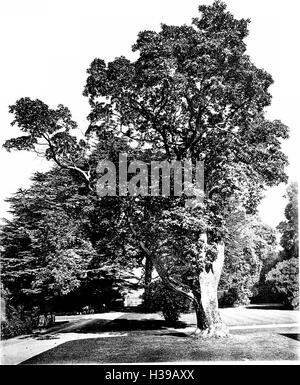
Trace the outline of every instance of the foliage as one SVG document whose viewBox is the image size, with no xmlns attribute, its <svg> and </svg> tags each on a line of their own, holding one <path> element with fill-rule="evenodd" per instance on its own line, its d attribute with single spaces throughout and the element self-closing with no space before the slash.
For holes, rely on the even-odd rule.
<svg viewBox="0 0 300 385">
<path fill-rule="evenodd" d="M 36 327 L 36 318 L 32 312 L 27 313 L 22 305 L 14 306 L 9 304 L 10 300 L 10 294 L 6 288 L 5 290 L 2 281 L 0 285 L 1 309 L 1 339 L 11 338 L 20 334 L 27 334 L 32 332 L 34 327 Z"/>
<path fill-rule="evenodd" d="M 293 309 L 299 309 L 299 262 L 298 258 L 291 258 L 291 259 L 280 262 L 268 273 L 266 277 L 266 281 L 270 282 L 277 291 L 284 294 L 287 302 Z"/>
<path fill-rule="evenodd" d="M 86 286 L 96 279 L 100 280 L 113 281 L 113 286 L 120 287 L 128 274 L 123 263 L 123 270 L 117 268 L 117 255 L 112 256 L 113 250 L 108 253 L 108 245 L 104 253 L 105 236 L 109 228 L 106 214 L 113 215 L 113 210 L 105 210 L 95 204 L 87 189 L 79 183 L 66 171 L 62 172 L 56 168 L 49 172 L 44 174 L 39 173 L 34 176 L 32 186 L 26 190 L 20 190 L 9 200 L 14 218 L 6 223 L 1 230 L 1 237 L 3 248 L 1 259 L 2 268 L 1 273 L 2 281 L 11 293 L 11 300 L 13 304 L 24 304 L 30 307 L 36 304 L 42 307 L 55 303 L 58 297 L 65 296 L 72 292 L 80 290 L 82 285 Z M 114 245 L 115 255 L 119 246 Z"/>
<path fill-rule="evenodd" d="M 60 104 L 56 110 L 50 108 L 43 102 L 38 99 L 34 101 L 27 97 L 18 100 L 15 105 L 9 106 L 9 111 L 14 114 L 15 118 L 11 124 L 12 126 L 17 125 L 26 135 L 17 138 L 13 138 L 5 142 L 4 147 L 9 151 L 12 149 L 35 151 L 39 156 L 42 152 L 48 160 L 53 159 L 61 168 L 69 168 L 76 169 L 77 165 L 82 165 L 82 161 L 88 149 L 87 143 L 82 139 L 78 141 L 76 137 L 71 135 L 70 132 L 76 129 L 77 125 L 72 119 L 71 114 L 68 108 Z"/>
<path fill-rule="evenodd" d="M 6 319 L 1 322 L 1 339 L 5 339 L 14 337 L 23 334 L 27 334 L 32 333 L 33 329 L 37 327 L 36 318 L 31 315 L 33 314 L 26 313 L 21 306 L 13 307 L 15 306 L 7 305 Z"/>
<path fill-rule="evenodd" d="M 299 238 L 298 231 L 298 188 L 297 183 L 292 183 L 287 189 L 288 203 L 285 209 L 285 214 L 286 220 L 281 222 L 278 227 L 278 228 L 282 235 L 281 238 L 280 243 L 283 249 L 279 254 L 280 261 L 266 275 L 266 282 L 272 285 L 273 290 L 284 295 L 285 302 L 293 308 L 299 308 L 299 247 L 298 242 Z"/>
<path fill-rule="evenodd" d="M 181 295 L 171 290 L 163 284 L 161 280 L 156 280 L 150 284 L 150 287 L 148 293 L 149 296 L 148 301 L 149 311 L 161 311 L 167 323 L 174 324 L 179 319 L 180 313 L 185 312 L 190 310 L 191 306 L 191 302 Z"/>
<path fill-rule="evenodd" d="M 230 290 L 221 300 L 221 305 L 246 305 L 250 303 L 250 298 L 256 294 L 255 289 L 260 279 L 262 269 L 265 263 L 276 256 L 275 247 L 276 249 L 276 235 L 274 230 L 270 227 L 262 223 L 257 215 L 249 215 L 240 209 L 231 214 L 227 219 L 228 232 L 226 237 L 225 260 L 224 267 L 220 282 L 220 289 Z"/>
<path fill-rule="evenodd" d="M 20 190 L 9 200 L 14 218 L 6 223 L 1 230 L 1 239 L 4 250 L 1 257 L 2 268 L 1 275 L 4 284 L 9 289 L 17 303 L 27 303 L 30 297 L 36 303 L 48 302 L 53 296 L 64 295 L 78 287 L 82 276 L 94 252 L 91 244 L 86 237 L 86 233 L 84 229 L 84 217 L 80 219 L 80 210 L 86 198 L 78 193 L 78 189 L 67 174 L 61 174 L 56 169 L 43 175 L 39 173 L 34 176 L 32 187 L 27 190 Z"/>
<path fill-rule="evenodd" d="M 107 64 L 101 59 L 95 59 L 88 70 L 88 77 L 84 93 L 88 97 L 91 106 L 89 134 L 95 133 L 99 137 L 110 134 L 115 135 L 122 133 L 125 137 L 151 149 L 153 158 L 160 151 L 165 159 L 197 159 L 205 161 L 205 188 L 206 198 L 203 203 L 192 208 L 186 208 L 184 200 L 175 198 L 147 199 L 130 200 L 129 209 L 125 210 L 139 242 L 145 251 L 155 259 L 155 266 L 164 281 L 175 288 L 198 290 L 197 275 L 216 258 L 215 245 L 226 235 L 225 218 L 231 209 L 232 201 L 238 199 L 248 212 L 254 212 L 262 196 L 263 187 L 286 181 L 284 170 L 287 160 L 281 149 L 280 139 L 289 137 L 287 127 L 278 121 L 271 122 L 265 119 L 263 112 L 272 100 L 268 89 L 272 82 L 271 76 L 255 66 L 245 52 L 246 46 L 244 40 L 248 33 L 248 20 L 235 20 L 223 3 L 217 1 L 211 6 L 200 6 L 201 17 L 194 19 L 191 26 L 162 26 L 161 32 L 142 31 L 132 49 L 139 53 L 138 60 L 131 62 L 122 56 Z M 209 234 L 209 240 L 206 246 L 199 237 L 205 231 Z"/>
<path fill-rule="evenodd" d="M 299 239 L 298 216 L 298 185 L 294 182 L 289 185 L 287 192 L 288 203 L 285 209 L 285 214 L 286 220 L 281 222 L 278 226 L 278 229 L 281 234 L 281 238 L 280 243 L 283 249 L 280 254 L 281 258 L 285 260 L 292 258 L 299 258 Z"/>
</svg>

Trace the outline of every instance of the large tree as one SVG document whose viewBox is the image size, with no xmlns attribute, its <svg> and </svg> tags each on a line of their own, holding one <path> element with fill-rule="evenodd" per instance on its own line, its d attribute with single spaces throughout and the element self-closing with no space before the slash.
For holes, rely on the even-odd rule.
<svg viewBox="0 0 300 385">
<path fill-rule="evenodd" d="M 248 20 L 237 20 L 227 11 L 224 3 L 217 1 L 210 6 L 199 6 L 200 17 L 193 19 L 192 25 L 174 26 L 162 25 L 161 31 L 142 31 L 132 49 L 139 54 L 138 59 L 132 62 L 122 56 L 107 64 L 103 59 L 94 59 L 88 71 L 88 77 L 84 93 L 89 99 L 91 110 L 89 117 L 90 123 L 85 140 L 78 141 L 69 133 L 76 127 L 67 109 L 61 106 L 53 110 L 39 100 L 34 101 L 28 98 L 21 99 L 10 109 L 15 116 L 14 122 L 27 134 L 23 137 L 9 140 L 5 145 L 8 150 L 13 148 L 40 151 L 44 148 L 46 157 L 53 160 L 62 168 L 76 171 L 92 192 L 95 188 L 96 173 L 90 163 L 88 139 L 95 137 L 109 143 L 115 138 L 127 138 L 129 146 L 134 143 L 138 145 L 140 159 L 171 160 L 199 160 L 205 162 L 204 200 L 186 205 L 185 197 L 129 197 L 121 202 L 123 208 L 118 225 L 128 237 L 129 243 L 140 249 L 153 263 L 164 283 L 192 300 L 197 314 L 198 326 L 205 335 L 227 335 L 227 330 L 223 324 L 218 310 L 217 289 L 224 260 L 224 239 L 226 235 L 226 219 L 239 203 L 248 212 L 255 212 L 265 187 L 287 181 L 284 170 L 287 160 L 281 149 L 281 139 L 288 138 L 288 128 L 279 121 L 268 121 L 265 116 L 265 109 L 271 102 L 271 96 L 268 90 L 273 81 L 268 73 L 254 65 L 247 54 L 244 40 L 248 33 Z"/>
<path fill-rule="evenodd" d="M 79 287 L 82 279 L 95 252 L 92 244 L 88 236 L 88 218 L 86 214 L 89 208 L 89 198 L 80 192 L 80 187 L 73 182 L 71 177 L 65 172 L 61 172 L 57 168 L 47 173 L 38 173 L 34 175 L 32 186 L 26 190 L 19 189 L 8 201 L 11 207 L 12 219 L 6 221 L 1 228 L 0 236 L 3 249 L 1 257 L 1 278 L 6 287 L 10 292 L 13 303 L 17 305 L 21 303 L 27 307 L 38 305 L 42 311 L 49 306 L 55 297 L 65 295 Z"/>
<path fill-rule="evenodd" d="M 124 243 L 119 235 L 117 243 L 111 241 L 116 238 L 111 234 L 114 230 L 112 225 L 118 206 L 107 201 L 95 203 L 84 184 L 79 183 L 77 175 L 70 175 L 68 171 L 61 171 L 57 167 L 46 173 L 37 173 L 33 176 L 31 187 L 25 190 L 20 189 L 8 200 L 11 208 L 12 219 L 6 220 L 4 225 L 0 227 L 0 237 L 2 246 L 1 259 L 1 280 L 10 293 L 10 303 L 17 305 L 21 304 L 29 309 L 33 306 L 38 306 L 42 312 L 56 307 L 58 301 L 63 302 L 65 297 L 71 298 L 70 293 L 76 293 L 78 306 L 93 302 L 97 303 L 101 300 L 104 282 L 108 285 L 113 285 L 120 290 L 129 285 L 133 277 L 130 272 L 134 266 L 139 265 L 140 258 L 126 255 Z M 88 292 L 94 298 L 85 298 L 86 303 L 80 301 L 84 293 Z M 94 297 L 93 292 L 98 293 L 98 300 Z M 119 265 L 122 258 L 122 269 Z"/>
</svg>

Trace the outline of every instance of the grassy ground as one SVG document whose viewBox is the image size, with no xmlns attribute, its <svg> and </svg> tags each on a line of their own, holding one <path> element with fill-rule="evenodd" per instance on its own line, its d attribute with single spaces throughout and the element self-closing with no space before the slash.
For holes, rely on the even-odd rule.
<svg viewBox="0 0 300 385">
<path fill-rule="evenodd" d="M 105 331 L 116 332 L 116 336 L 120 331 L 126 332 L 128 336 L 117 336 L 109 338 L 101 338 L 85 339 L 70 341 L 36 356 L 21 364 L 64 364 L 105 363 L 114 363 L 192 361 L 196 362 L 203 361 L 247 361 L 299 360 L 299 330 L 295 328 L 233 331 L 228 339 L 197 340 L 190 337 L 181 330 L 167 328 L 164 322 L 156 319 L 134 320 L 123 319 L 119 318 L 104 326 L 96 322 L 76 331 L 86 333 Z M 177 327 L 184 328 L 184 323 L 179 323 Z"/>
</svg>

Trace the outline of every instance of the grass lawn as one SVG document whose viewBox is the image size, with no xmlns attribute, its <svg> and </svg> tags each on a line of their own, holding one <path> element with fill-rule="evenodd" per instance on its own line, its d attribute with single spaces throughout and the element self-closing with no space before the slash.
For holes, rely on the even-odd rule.
<svg viewBox="0 0 300 385">
<path fill-rule="evenodd" d="M 184 333 L 175 329 L 145 327 L 136 329 L 136 324 L 134 329 L 126 327 L 128 335 L 108 338 L 85 339 L 70 341 L 36 356 L 21 364 L 73 364 L 96 363 L 118 363 L 190 361 L 249 361 L 298 360 L 300 343 L 298 339 L 300 330 L 290 328 L 286 329 L 239 331 L 233 331 L 228 339 L 197 340 L 189 337 Z M 110 328 L 116 331 L 117 328 Z"/>
</svg>

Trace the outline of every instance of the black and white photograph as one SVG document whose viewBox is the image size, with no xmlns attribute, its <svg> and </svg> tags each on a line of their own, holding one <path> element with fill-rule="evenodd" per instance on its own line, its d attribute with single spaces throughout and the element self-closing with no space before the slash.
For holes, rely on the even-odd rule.
<svg viewBox="0 0 300 385">
<path fill-rule="evenodd" d="M 299 107 L 299 67 L 300 5 L 298 0 L 85 0 L 3 0 L 0 5 L 1 56 L 0 137 L 1 184 L 0 193 L 0 270 L 1 320 L 0 365 L 98 365 L 100 383 L 154 383 L 158 381 L 199 383 L 201 367 L 208 365 L 300 365 L 298 194 L 300 128 Z"/>
</svg>

